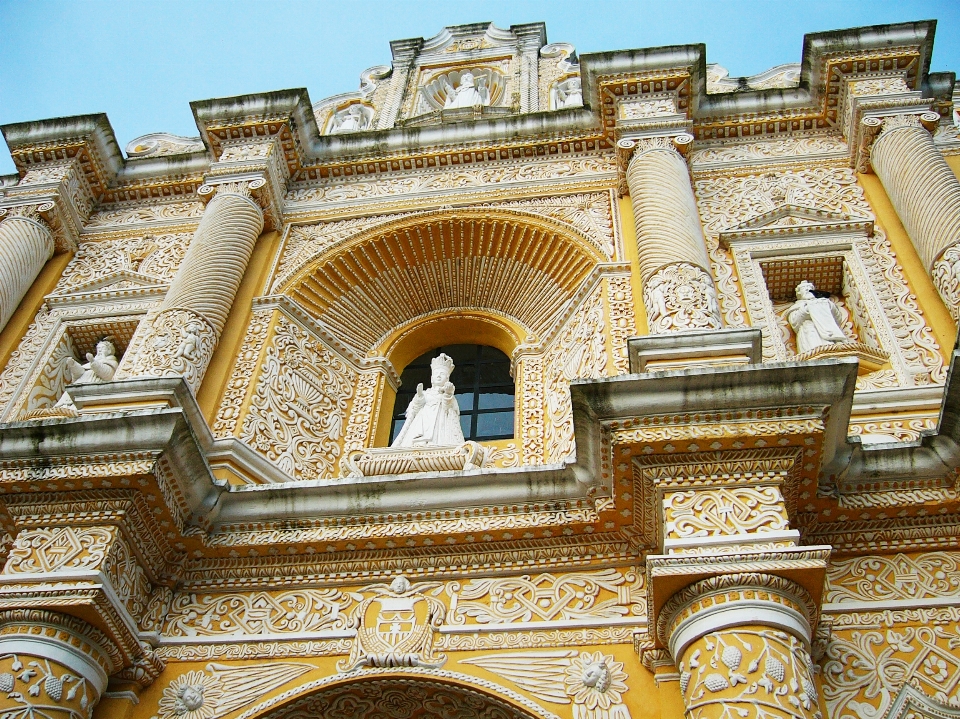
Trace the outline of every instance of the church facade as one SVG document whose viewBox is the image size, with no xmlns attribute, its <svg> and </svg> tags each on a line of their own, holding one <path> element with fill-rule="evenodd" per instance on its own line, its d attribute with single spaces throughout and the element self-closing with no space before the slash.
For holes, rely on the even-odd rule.
<svg viewBox="0 0 960 719">
<path fill-rule="evenodd" d="M 312 103 L 305 88 L 191 103 L 200 137 L 148 134 L 120 149 L 105 114 L 8 124 L 1 129 L 18 171 L 0 182 L 0 715 L 14 719 L 281 719 L 289 717 L 424 719 L 832 719 L 960 716 L 960 379 L 953 373 L 960 302 L 960 133 L 953 74 L 929 72 L 935 21 L 807 34 L 800 62 L 735 79 L 694 45 L 586 54 L 547 40 L 544 24 L 449 26 L 433 37 L 391 42 L 392 63 L 363 71 L 359 89 Z"/>
</svg>

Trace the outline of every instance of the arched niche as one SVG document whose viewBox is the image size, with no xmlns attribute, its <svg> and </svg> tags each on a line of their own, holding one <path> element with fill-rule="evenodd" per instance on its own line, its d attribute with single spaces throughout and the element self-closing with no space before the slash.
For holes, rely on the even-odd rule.
<svg viewBox="0 0 960 719">
<path fill-rule="evenodd" d="M 427 317 L 493 316 L 527 333 L 524 341 L 534 343 L 549 335 L 594 267 L 606 259 L 586 240 L 558 222 L 503 211 L 457 210 L 407 218 L 363 232 L 313 257 L 280 288 L 359 356 L 382 356 L 383 347 L 401 329 Z"/>
<path fill-rule="evenodd" d="M 556 715 L 514 692 L 488 681 L 449 671 L 422 671 L 408 670 L 368 670 L 359 675 L 343 675 L 320 680 L 299 689 L 294 697 L 278 705 L 276 701 L 264 703 L 274 705 L 259 711 L 255 707 L 243 715 L 255 719 L 300 719 L 304 717 L 350 716 L 355 719 L 446 719 L 452 707 L 456 708 L 458 717 L 474 717 L 485 719 L 558 719 Z"/>
<path fill-rule="evenodd" d="M 377 355 L 388 358 L 398 374 L 402 374 L 411 361 L 425 353 L 447 344 L 477 344 L 496 348 L 512 359 L 514 351 L 528 335 L 528 330 L 511 318 L 500 317 L 487 312 L 442 312 L 412 320 L 392 333 L 377 350 Z M 379 421 L 375 432 L 376 446 L 386 446 L 389 442 L 393 412 L 397 394 L 391 387 L 385 386 L 380 401 Z M 515 419 L 514 426 L 519 427 L 520 421 Z"/>
</svg>

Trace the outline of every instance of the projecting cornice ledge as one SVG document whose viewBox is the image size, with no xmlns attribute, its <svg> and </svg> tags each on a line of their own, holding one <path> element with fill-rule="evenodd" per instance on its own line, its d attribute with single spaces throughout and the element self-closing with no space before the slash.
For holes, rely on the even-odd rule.
<svg viewBox="0 0 960 719">
<path fill-rule="evenodd" d="M 852 357 L 804 362 L 755 365 L 736 368 L 697 369 L 629 375 L 599 380 L 575 380 L 571 385 L 578 454 L 573 470 L 581 482 L 592 484 L 603 459 L 603 432 L 608 431 L 612 423 L 626 419 L 663 419 L 667 424 L 679 422 L 679 416 L 731 413 L 756 410 L 822 409 L 824 421 L 819 494 L 836 496 L 899 489 L 906 482 L 926 484 L 930 488 L 953 487 L 960 459 L 960 352 L 954 353 L 945 390 L 938 429 L 921 437 L 917 442 L 863 446 L 856 437 L 846 437 L 855 387 L 857 362 Z"/>
</svg>

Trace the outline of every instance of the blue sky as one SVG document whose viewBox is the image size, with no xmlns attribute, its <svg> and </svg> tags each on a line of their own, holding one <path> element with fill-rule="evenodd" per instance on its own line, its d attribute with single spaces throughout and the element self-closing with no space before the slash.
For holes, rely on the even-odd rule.
<svg viewBox="0 0 960 719">
<path fill-rule="evenodd" d="M 545 20 L 549 42 L 568 41 L 584 52 L 702 42 L 707 46 L 707 61 L 723 64 L 734 75 L 751 75 L 778 64 L 799 61 L 804 33 L 866 25 L 935 18 L 938 22 L 932 70 L 960 70 L 960 3 L 956 0 L 925 1 L 895 0 L 691 0 L 681 3 L 670 0 L 472 0 L 465 2 L 422 0 L 382 0 L 376 3 L 326 0 L 153 0 L 0 0 L 0 124 L 86 113 L 107 112 L 121 147 L 136 137 L 156 130 L 195 136 L 189 101 L 295 87 L 307 87 L 312 100 L 357 88 L 361 70 L 390 61 L 389 40 L 435 35 L 443 26 L 489 20 L 501 26 Z M 6 149 L 0 151 L 0 175 L 15 171 Z"/>
</svg>

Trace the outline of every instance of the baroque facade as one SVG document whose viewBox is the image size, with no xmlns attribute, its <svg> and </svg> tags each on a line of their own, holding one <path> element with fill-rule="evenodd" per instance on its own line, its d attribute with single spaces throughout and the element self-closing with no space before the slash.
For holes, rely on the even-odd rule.
<svg viewBox="0 0 960 719">
<path fill-rule="evenodd" d="M 1 128 L 18 170 L 0 184 L 0 716 L 29 719 L 278 719 L 289 717 L 656 719 L 960 717 L 960 389 L 954 349 L 960 308 L 960 141 L 953 73 L 929 73 L 934 21 L 807 35 L 801 61 L 742 79 L 706 62 L 702 45 L 577 55 L 572 45 L 547 42 L 543 24 L 450 26 L 434 37 L 391 42 L 392 63 L 362 72 L 359 90 L 312 103 L 304 89 L 191 103 L 200 137 L 149 134 L 120 149 L 104 114 L 27 122 Z M 463 445 L 388 448 L 428 358 L 449 347 L 474 374 Z M 452 407 L 451 357 L 434 395 Z"/>
</svg>

